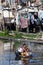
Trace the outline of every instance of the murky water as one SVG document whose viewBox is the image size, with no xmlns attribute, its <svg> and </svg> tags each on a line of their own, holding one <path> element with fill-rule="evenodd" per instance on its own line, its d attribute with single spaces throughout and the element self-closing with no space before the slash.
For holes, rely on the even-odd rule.
<svg viewBox="0 0 43 65">
<path fill-rule="evenodd" d="M 2 54 L 0 54 L 0 65 L 43 65 L 43 44 L 33 43 L 29 43 L 28 41 L 28 45 L 29 47 L 32 51 L 33 55 L 32 59 L 25 60 L 25 63 L 22 62 L 24 61 L 18 60 L 20 61 L 15 61 L 15 53 L 13 52 L 8 51 L 4 51 L 4 53 Z"/>
</svg>

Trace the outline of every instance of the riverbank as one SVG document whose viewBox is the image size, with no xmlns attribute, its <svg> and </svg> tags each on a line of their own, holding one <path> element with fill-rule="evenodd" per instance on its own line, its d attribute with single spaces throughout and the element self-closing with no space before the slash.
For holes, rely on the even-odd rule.
<svg viewBox="0 0 43 65">
<path fill-rule="evenodd" d="M 6 37 L 17 39 L 21 39 L 34 40 L 42 40 L 40 38 L 42 37 L 42 33 L 26 33 L 15 31 L 10 31 L 12 32 L 6 31 L 3 32 L 2 30 L 0 33 L 0 37 L 4 37 L 8 38 Z"/>
</svg>

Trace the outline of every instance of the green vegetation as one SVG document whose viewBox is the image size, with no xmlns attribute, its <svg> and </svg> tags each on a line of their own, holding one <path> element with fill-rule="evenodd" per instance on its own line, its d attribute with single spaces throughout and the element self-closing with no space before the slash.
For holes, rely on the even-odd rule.
<svg viewBox="0 0 43 65">
<path fill-rule="evenodd" d="M 7 30 L 3 31 L 0 32 L 0 36 L 4 37 L 7 36 L 5 37 L 9 36 L 9 31 Z"/>
<path fill-rule="evenodd" d="M 1 37 L 8 36 L 8 35 L 3 32 L 0 32 L 0 37 L 3 36 Z"/>
<path fill-rule="evenodd" d="M 22 33 L 20 33 L 16 31 L 14 31 L 14 38 L 22 38 Z"/>
<path fill-rule="evenodd" d="M 33 33 L 35 34 L 31 33 L 24 33 L 16 31 L 15 31 L 12 33 L 11 33 L 7 30 L 3 32 L 0 32 L 0 37 L 10 37 L 18 39 L 30 39 L 31 40 L 37 37 L 41 38 L 40 37 L 43 35 L 40 33 Z M 10 36 L 10 34 L 11 34 L 11 35 Z"/>
</svg>

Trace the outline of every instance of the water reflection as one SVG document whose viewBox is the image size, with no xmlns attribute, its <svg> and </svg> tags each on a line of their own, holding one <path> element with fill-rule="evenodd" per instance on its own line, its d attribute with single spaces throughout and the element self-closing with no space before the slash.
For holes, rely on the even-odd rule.
<svg viewBox="0 0 43 65">
<path fill-rule="evenodd" d="M 3 60 L 0 59 L 0 60 L 0 65 L 5 65 L 9 65 L 9 58 L 10 60 L 10 65 L 11 65 L 12 61 L 13 63 L 13 65 L 43 65 L 43 44 L 33 43 L 28 42 L 27 44 L 30 49 L 31 49 L 33 56 L 32 58 L 26 58 L 24 57 L 20 59 L 22 60 L 17 60 L 19 61 L 15 60 L 15 53 L 11 51 L 12 52 L 8 51 L 4 52 L 5 53 L 1 55 L 1 54 L 0 53 L 0 58 L 1 58 L 2 55 Z M 2 64 L 1 63 L 2 62 Z"/>
<path fill-rule="evenodd" d="M 27 65 L 28 63 L 28 59 L 24 58 L 22 58 L 22 61 L 23 65 Z"/>
</svg>

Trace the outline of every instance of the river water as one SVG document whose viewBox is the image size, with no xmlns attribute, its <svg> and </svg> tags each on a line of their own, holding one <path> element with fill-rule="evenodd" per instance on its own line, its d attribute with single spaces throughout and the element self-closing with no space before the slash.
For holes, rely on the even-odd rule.
<svg viewBox="0 0 43 65">
<path fill-rule="evenodd" d="M 15 54 L 12 50 L 11 52 L 9 51 L 4 51 L 3 54 L 0 54 L 0 65 L 43 65 L 43 44 L 33 43 L 28 43 L 30 42 L 27 43 L 33 54 L 33 55 L 32 59 L 30 59 L 26 61 L 27 63 L 28 64 L 23 64 L 23 62 L 21 60 L 17 61 L 15 59 Z"/>
</svg>

